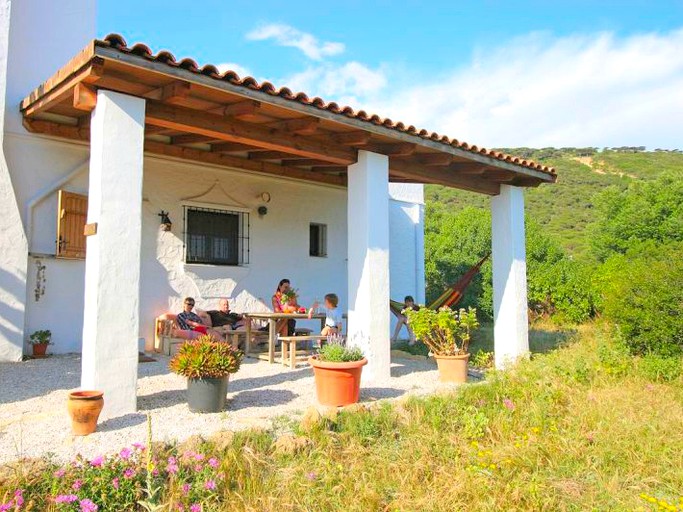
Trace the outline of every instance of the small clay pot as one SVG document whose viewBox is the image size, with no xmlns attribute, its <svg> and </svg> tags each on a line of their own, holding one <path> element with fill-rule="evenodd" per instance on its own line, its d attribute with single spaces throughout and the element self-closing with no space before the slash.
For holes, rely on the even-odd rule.
<svg viewBox="0 0 683 512">
<path fill-rule="evenodd" d="M 68 410 L 72 420 L 72 431 L 75 436 L 84 436 L 95 432 L 98 419 L 104 404 L 103 395 L 103 391 L 74 391 L 69 394 L 68 404 Z"/>
<path fill-rule="evenodd" d="M 33 357 L 39 358 L 43 358 L 46 357 L 46 350 L 49 344 L 45 343 L 41 343 L 39 344 L 32 344 L 32 347 Z"/>
<path fill-rule="evenodd" d="M 441 382 L 462 383 L 467 382 L 468 370 L 468 361 L 471 354 L 467 354 L 451 356 L 444 356 L 434 355 L 439 372 L 439 379 Z"/>
</svg>

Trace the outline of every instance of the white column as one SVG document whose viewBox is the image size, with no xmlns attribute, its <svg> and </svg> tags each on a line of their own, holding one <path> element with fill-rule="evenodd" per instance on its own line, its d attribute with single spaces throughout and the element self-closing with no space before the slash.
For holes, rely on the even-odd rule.
<svg viewBox="0 0 683 512">
<path fill-rule="evenodd" d="M 88 237 L 85 270 L 85 296 L 81 386 L 85 389 L 103 390 L 105 404 L 102 417 L 107 418 L 134 412 L 136 408 L 136 394 L 138 355 L 140 265 L 145 100 L 114 92 L 99 90 L 97 97 L 97 105 L 92 114 L 88 209 L 88 223 L 97 223 L 97 234 Z"/>
<path fill-rule="evenodd" d="M 389 243 L 389 207 L 388 156 L 360 150 L 358 156 L 358 162 L 348 168 L 348 201 L 347 205 L 348 227 L 348 267 L 349 289 L 348 334 L 349 344 L 361 346 L 368 360 L 368 364 L 363 371 L 363 381 L 381 381 L 390 378 Z"/>
<path fill-rule="evenodd" d="M 500 194 L 492 198 L 492 245 L 494 324 L 494 350 L 496 367 L 500 368 L 515 361 L 529 352 L 528 331 L 526 262 L 524 216 L 524 197 L 522 188 L 502 184 Z"/>
</svg>

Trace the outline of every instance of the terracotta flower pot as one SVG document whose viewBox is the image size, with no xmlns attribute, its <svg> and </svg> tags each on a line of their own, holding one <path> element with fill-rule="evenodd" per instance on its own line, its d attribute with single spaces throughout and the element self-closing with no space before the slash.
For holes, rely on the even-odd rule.
<svg viewBox="0 0 683 512">
<path fill-rule="evenodd" d="M 363 366 L 368 363 L 366 357 L 359 361 L 349 362 L 324 362 L 319 360 L 315 357 L 309 357 L 309 364 L 313 367 L 318 401 L 321 405 L 334 406 L 343 406 L 358 402 L 360 393 L 360 379 Z"/>
<path fill-rule="evenodd" d="M 46 356 L 46 350 L 48 346 L 48 343 L 42 343 L 38 344 L 32 344 L 32 348 L 33 354 L 34 357 L 41 358 Z"/>
<path fill-rule="evenodd" d="M 451 356 L 444 356 L 434 355 L 439 372 L 439 379 L 441 382 L 462 383 L 467 382 L 468 370 L 468 361 L 471 354 L 467 354 Z"/>
<path fill-rule="evenodd" d="M 103 395 L 103 391 L 74 391 L 69 394 L 68 404 L 68 408 L 72 421 L 72 431 L 74 435 L 81 436 L 88 435 L 95 432 L 98 419 L 104 404 Z"/>
</svg>

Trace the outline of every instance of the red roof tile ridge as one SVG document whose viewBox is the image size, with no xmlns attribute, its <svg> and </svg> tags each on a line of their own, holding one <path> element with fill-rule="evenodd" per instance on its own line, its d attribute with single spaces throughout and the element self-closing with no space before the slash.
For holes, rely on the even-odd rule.
<svg viewBox="0 0 683 512">
<path fill-rule="evenodd" d="M 102 40 L 95 40 L 97 46 L 110 47 L 122 52 L 128 53 L 175 67 L 179 67 L 198 74 L 202 74 L 218 80 L 224 80 L 238 86 L 247 88 L 307 105 L 336 114 L 382 126 L 393 130 L 442 143 L 446 145 L 536 170 L 555 176 L 555 169 L 532 161 L 523 159 L 492 150 L 481 148 L 453 138 L 423 129 L 418 130 L 415 126 L 393 121 L 389 118 L 383 118 L 376 114 L 369 114 L 363 110 L 356 111 L 350 106 L 341 106 L 335 102 L 327 102 L 319 97 L 310 98 L 305 92 L 294 93 L 289 87 L 276 88 L 271 82 L 266 81 L 259 83 L 256 78 L 250 76 L 240 77 L 238 73 L 232 70 L 228 70 L 221 74 L 216 66 L 212 64 L 207 64 L 200 68 L 194 59 L 184 58 L 178 61 L 172 52 L 165 50 L 159 51 L 156 55 L 145 43 L 136 43 L 130 48 L 122 35 L 114 33 L 108 35 Z"/>
</svg>

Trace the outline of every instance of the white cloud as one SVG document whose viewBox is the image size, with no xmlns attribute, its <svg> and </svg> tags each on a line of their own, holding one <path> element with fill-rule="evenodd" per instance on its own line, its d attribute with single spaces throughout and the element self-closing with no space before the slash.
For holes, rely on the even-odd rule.
<svg viewBox="0 0 683 512">
<path fill-rule="evenodd" d="M 552 39 L 548 34 L 532 34 L 488 51 L 479 50 L 467 65 L 438 76 L 425 77 L 411 76 L 406 84 L 396 81 L 380 96 L 358 98 L 380 114 L 486 147 L 503 146 L 601 146 L 642 145 L 669 148 L 683 147 L 683 29 L 666 34 L 644 34 L 621 39 L 606 33 Z"/>
<path fill-rule="evenodd" d="M 295 47 L 303 52 L 308 58 L 318 61 L 322 60 L 324 57 L 337 55 L 343 53 L 345 49 L 345 45 L 337 42 L 321 42 L 316 37 L 311 34 L 303 32 L 289 25 L 273 23 L 261 26 L 249 32 L 245 37 L 250 40 L 261 41 L 271 39 L 281 46 Z"/>
<path fill-rule="evenodd" d="M 241 78 L 248 76 L 253 76 L 250 69 L 236 63 L 229 62 L 225 63 L 221 63 L 216 66 L 219 72 L 222 74 L 229 70 L 236 72 Z"/>
</svg>

